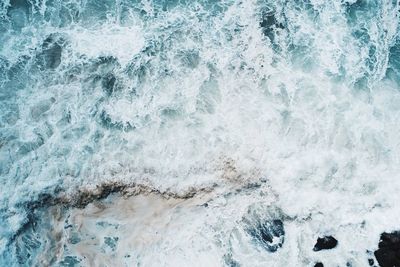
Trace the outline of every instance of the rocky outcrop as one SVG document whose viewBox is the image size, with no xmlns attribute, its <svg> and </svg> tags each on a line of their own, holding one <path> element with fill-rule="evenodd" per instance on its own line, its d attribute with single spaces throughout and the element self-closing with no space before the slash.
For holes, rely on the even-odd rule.
<svg viewBox="0 0 400 267">
<path fill-rule="evenodd" d="M 317 242 L 312 250 L 317 251 L 331 249 L 335 248 L 337 246 L 338 242 L 333 236 L 325 236 L 321 238 L 319 237 L 318 236 Z"/>
<path fill-rule="evenodd" d="M 400 267 L 400 231 L 396 231 L 391 233 L 382 233 L 378 247 L 374 254 L 378 262 L 381 267 Z"/>
</svg>

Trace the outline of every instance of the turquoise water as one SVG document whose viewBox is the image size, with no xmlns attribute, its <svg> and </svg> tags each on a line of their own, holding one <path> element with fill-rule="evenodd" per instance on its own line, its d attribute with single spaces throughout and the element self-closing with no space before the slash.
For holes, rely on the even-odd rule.
<svg viewBox="0 0 400 267">
<path fill-rule="evenodd" d="M 32 266 L 45 241 L 29 226 L 37 219 L 32 207 L 51 205 L 45 199 L 72 198 L 80 190 L 95 190 L 97 186 L 107 183 L 135 184 L 178 195 L 206 188 L 218 188 L 219 194 L 232 193 L 232 184 L 243 186 L 264 180 L 277 196 L 273 204 L 291 218 L 314 217 L 309 225 L 294 221 L 297 230 L 286 231 L 301 248 L 301 233 L 331 231 L 343 234 L 364 221 L 363 248 L 356 249 L 346 245 L 332 260 L 332 264 L 344 265 L 354 249 L 353 266 L 363 266 L 365 249 L 373 250 L 381 232 L 398 228 L 398 202 L 400 138 L 400 66 L 399 5 L 398 1 L 342 0 L 230 1 L 26 0 L 3 0 L 0 4 L 0 255 L 0 263 Z M 281 266 L 283 258 L 290 259 L 292 266 L 306 265 L 314 259 L 305 252 L 283 254 L 254 262 L 243 255 L 239 245 L 233 249 L 222 240 L 216 247 L 215 266 L 225 265 L 226 253 L 243 267 L 266 263 Z M 232 208 L 243 205 L 243 211 L 252 204 L 271 201 L 263 198 L 255 196 L 244 201 L 240 194 L 228 201 Z M 197 262 L 195 253 L 189 252 L 180 263 Z M 21 248 L 17 243 L 24 235 L 30 236 Z M 212 242 L 221 238 L 215 234 L 202 242 Z M 198 238 L 198 232 L 186 231 L 192 239 Z M 139 256 L 127 266 L 141 264 Z M 141 257 L 152 257 L 152 251 L 144 251 Z M 79 256 L 65 254 L 72 263 Z M 65 258 L 61 258 L 51 264 L 58 266 Z M 183 251 L 190 250 L 190 246 L 182 245 Z M 217 218 L 222 210 L 212 214 Z"/>
</svg>

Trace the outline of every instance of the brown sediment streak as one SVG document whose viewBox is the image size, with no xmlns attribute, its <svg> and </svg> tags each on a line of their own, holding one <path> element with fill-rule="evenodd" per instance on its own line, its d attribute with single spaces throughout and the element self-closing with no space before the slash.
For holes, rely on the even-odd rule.
<svg viewBox="0 0 400 267">
<path fill-rule="evenodd" d="M 128 197 L 134 196 L 154 194 L 166 199 L 179 199 L 184 200 L 192 198 L 201 193 L 209 193 L 213 191 L 216 185 L 198 188 L 190 187 L 180 193 L 169 190 L 162 191 L 149 185 L 130 183 L 126 183 L 115 181 L 110 181 L 97 185 L 93 189 L 85 187 L 77 189 L 75 193 L 68 194 L 60 190 L 55 190 L 54 194 L 48 193 L 39 194 L 37 199 L 21 205 L 25 207 L 28 213 L 27 220 L 14 234 L 10 241 L 13 242 L 15 238 L 27 229 L 36 220 L 35 215 L 35 211 L 41 209 L 56 206 L 62 206 L 65 208 L 76 208 L 83 209 L 90 203 L 104 199 L 113 193 Z"/>
<path fill-rule="evenodd" d="M 137 184 L 125 184 L 117 182 L 113 182 L 111 183 L 107 183 L 97 186 L 95 190 L 86 190 L 88 189 L 79 190 L 77 194 L 71 196 L 71 197 L 63 199 L 64 203 L 70 204 L 72 206 L 80 208 L 84 207 L 93 201 L 103 199 L 113 193 L 118 193 L 125 196 L 133 196 L 143 194 L 154 194 L 159 195 L 165 198 L 187 199 L 192 198 L 197 194 L 201 192 L 211 192 L 213 188 L 197 188 L 191 187 L 181 193 L 174 192 L 169 190 L 161 191 L 153 187 L 147 185 Z"/>
<path fill-rule="evenodd" d="M 78 188 L 76 192 L 71 194 L 61 193 L 57 195 L 45 194 L 41 194 L 36 201 L 28 203 L 27 206 L 30 210 L 57 205 L 63 205 L 67 207 L 72 207 L 83 208 L 92 202 L 106 198 L 111 194 L 116 193 L 129 197 L 130 196 L 134 196 L 142 194 L 154 194 L 159 195 L 165 198 L 187 199 L 192 198 L 199 193 L 208 193 L 212 191 L 215 186 L 198 188 L 190 187 L 182 192 L 178 193 L 171 190 L 162 191 L 151 186 L 147 185 L 133 183 L 113 182 L 106 182 L 95 186 L 95 189 L 87 188 Z"/>
<path fill-rule="evenodd" d="M 220 164 L 216 168 L 220 173 L 221 184 L 215 183 L 206 187 L 188 187 L 180 192 L 176 190 L 170 189 L 161 190 L 149 183 L 137 183 L 122 181 L 106 181 L 100 184 L 93 186 L 85 186 L 77 187 L 74 192 L 68 193 L 60 189 L 56 189 L 53 193 L 43 193 L 38 195 L 37 199 L 25 204 L 28 209 L 32 211 L 38 208 L 47 207 L 58 205 L 63 205 L 67 207 L 72 207 L 83 208 L 92 202 L 106 198 L 111 194 L 116 193 L 125 196 L 134 196 L 142 194 L 155 194 L 166 198 L 187 199 L 195 197 L 197 194 L 210 193 L 219 185 L 225 184 L 230 189 L 242 189 L 260 182 L 261 175 L 259 169 L 243 170 L 237 166 L 236 161 L 231 158 L 222 156 L 219 158 Z"/>
</svg>

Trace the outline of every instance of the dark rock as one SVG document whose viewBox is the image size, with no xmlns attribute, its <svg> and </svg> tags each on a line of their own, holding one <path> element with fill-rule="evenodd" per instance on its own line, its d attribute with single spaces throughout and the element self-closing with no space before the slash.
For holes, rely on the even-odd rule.
<svg viewBox="0 0 400 267">
<path fill-rule="evenodd" d="M 263 222 L 259 222 L 253 227 L 247 230 L 250 235 L 257 241 L 262 244 L 265 249 L 271 252 L 275 252 L 283 245 L 284 241 L 284 234 L 285 236 L 284 226 L 282 220 L 278 219 L 274 219 L 272 220 L 267 220 Z"/>
<path fill-rule="evenodd" d="M 373 266 L 374 264 L 374 260 L 370 258 L 371 259 L 368 259 L 369 266 Z"/>
<path fill-rule="evenodd" d="M 400 267 L 400 231 L 396 231 L 391 233 L 382 233 L 378 247 L 380 247 L 374 253 L 375 256 L 378 262 L 381 267 Z"/>
<path fill-rule="evenodd" d="M 367 255 L 367 258 L 369 266 L 371 266 L 376 267 L 377 265 L 376 266 L 373 256 L 374 258 L 373 252 L 369 250 L 366 251 Z"/>
<path fill-rule="evenodd" d="M 338 242 L 334 237 L 330 236 L 325 236 L 321 238 L 319 237 L 318 236 L 317 242 L 312 250 L 317 251 L 329 249 L 335 248 L 337 246 Z"/>
<path fill-rule="evenodd" d="M 323 263 L 319 262 L 318 262 L 313 266 L 316 267 L 324 267 Z"/>
</svg>

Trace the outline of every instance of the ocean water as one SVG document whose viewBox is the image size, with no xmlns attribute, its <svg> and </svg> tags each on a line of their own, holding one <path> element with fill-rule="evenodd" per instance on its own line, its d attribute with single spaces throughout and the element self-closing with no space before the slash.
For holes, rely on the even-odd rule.
<svg viewBox="0 0 400 267">
<path fill-rule="evenodd" d="M 399 2 L 391 0 L 179 0 L 1 0 L 0 5 L 0 266 L 313 266 L 318 261 L 327 266 L 367 266 L 377 248 L 381 232 L 400 230 L 400 69 Z M 331 250 L 315 252 L 313 248 L 318 236 L 334 235 L 339 245 Z M 273 228 L 276 235 L 268 242 L 260 236 L 262 227 Z"/>
</svg>

